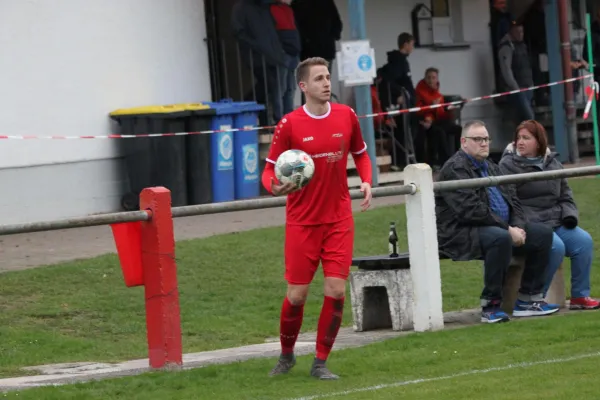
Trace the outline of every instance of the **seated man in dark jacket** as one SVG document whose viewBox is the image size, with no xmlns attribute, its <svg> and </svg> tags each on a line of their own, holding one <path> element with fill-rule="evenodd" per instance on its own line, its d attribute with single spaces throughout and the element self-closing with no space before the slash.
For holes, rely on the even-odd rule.
<svg viewBox="0 0 600 400">
<path fill-rule="evenodd" d="M 513 315 L 519 317 L 546 315 L 558 311 L 559 306 L 545 303 L 543 295 L 545 273 L 552 243 L 552 230 L 542 224 L 528 223 L 512 186 L 493 186 L 485 188 L 465 189 L 436 193 L 436 213 L 440 253 L 454 260 L 461 261 L 484 259 L 484 288 L 481 295 L 482 322 L 491 323 L 509 321 L 508 315 L 501 310 L 502 300 L 502 289 L 506 272 L 514 255 L 525 257 L 525 267 Z M 501 175 L 499 167 L 489 158 L 489 135 L 484 122 L 474 120 L 463 127 L 461 138 L 461 149 L 446 162 L 440 172 L 439 181 L 459 180 Z"/>
</svg>

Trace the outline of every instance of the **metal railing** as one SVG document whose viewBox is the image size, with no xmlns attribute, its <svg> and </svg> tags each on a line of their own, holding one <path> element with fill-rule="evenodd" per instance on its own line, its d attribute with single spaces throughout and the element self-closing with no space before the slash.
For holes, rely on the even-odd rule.
<svg viewBox="0 0 600 400">
<path fill-rule="evenodd" d="M 146 221 L 150 220 L 152 216 L 150 211 L 132 211 L 126 212 L 101 214 L 57 220 L 18 224 L 0 225 L 0 236 L 15 234 L 78 228 L 129 222 Z M 172 218 L 182 217 L 261 209 L 274 208 L 285 206 L 287 197 L 266 197 L 246 200 L 177 207 L 172 208 Z M 372 188 L 373 197 L 386 197 L 400 195 L 414 194 L 417 189 L 415 185 L 408 184 L 392 186 Z M 359 190 L 350 190 L 351 199 L 361 199 L 365 195 Z"/>
<path fill-rule="evenodd" d="M 150 211 L 135 211 L 103 214 L 48 221 L 18 224 L 0 225 L 0 236 L 5 235 L 87 227 L 139 221 L 147 221 L 153 218 Z M 462 180 L 439 182 L 434 182 L 433 190 L 437 192 L 520 183 L 524 182 L 596 175 L 600 175 L 600 166 L 591 166 L 566 169 L 555 171 L 548 171 Z M 177 207 L 172 208 L 172 217 L 176 218 L 201 215 L 282 207 L 286 204 L 286 197 L 267 197 L 246 200 Z M 374 198 L 402 195 L 411 195 L 417 193 L 419 189 L 414 183 L 407 184 L 373 188 L 372 193 Z M 365 195 L 359 190 L 350 190 L 350 199 L 361 199 Z"/>
<path fill-rule="evenodd" d="M 589 167 L 581 167 L 552 171 L 545 171 L 510 175 L 494 176 L 464 180 L 446 181 L 434 183 L 434 191 L 440 192 L 483 187 L 522 183 L 526 182 L 558 179 L 574 177 L 590 176 L 600 174 L 600 166 L 591 166 Z"/>
</svg>

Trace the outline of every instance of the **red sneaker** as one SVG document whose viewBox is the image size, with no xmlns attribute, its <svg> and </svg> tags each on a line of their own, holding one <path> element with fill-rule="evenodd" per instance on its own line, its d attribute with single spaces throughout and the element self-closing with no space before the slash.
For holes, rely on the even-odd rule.
<svg viewBox="0 0 600 400">
<path fill-rule="evenodd" d="M 583 310 L 600 309 L 600 301 L 594 299 L 589 297 L 584 297 L 580 298 L 570 298 L 570 310 Z"/>
</svg>

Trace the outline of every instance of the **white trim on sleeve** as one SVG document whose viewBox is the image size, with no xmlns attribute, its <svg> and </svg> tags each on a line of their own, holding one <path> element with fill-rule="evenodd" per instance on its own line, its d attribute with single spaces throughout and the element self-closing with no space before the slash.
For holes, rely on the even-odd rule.
<svg viewBox="0 0 600 400">
<path fill-rule="evenodd" d="M 364 148 L 357 152 L 352 152 L 352 154 L 357 155 L 361 154 L 367 150 L 367 146 L 366 142 L 362 142 L 364 143 Z"/>
</svg>

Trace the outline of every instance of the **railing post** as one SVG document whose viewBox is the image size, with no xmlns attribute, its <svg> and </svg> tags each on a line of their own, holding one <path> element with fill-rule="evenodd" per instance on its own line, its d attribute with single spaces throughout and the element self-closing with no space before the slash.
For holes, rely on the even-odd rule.
<svg viewBox="0 0 600 400">
<path fill-rule="evenodd" d="M 177 367 L 182 365 L 182 347 L 180 313 L 178 288 L 175 257 L 175 242 L 174 238 L 170 190 L 161 187 L 143 189 L 140 196 L 140 208 L 151 212 L 151 219 L 142 223 L 141 241 L 142 259 L 144 279 L 147 332 L 149 351 L 149 363 L 151 368 Z"/>
<path fill-rule="evenodd" d="M 414 331 L 418 332 L 438 330 L 443 329 L 444 325 L 443 317 L 440 266 L 439 260 L 432 171 L 428 164 L 411 164 L 404 169 L 404 184 L 416 184 L 417 192 L 413 195 L 406 195 L 407 225 L 410 267 L 413 284 L 414 298 L 413 312 L 414 326 Z"/>
</svg>

